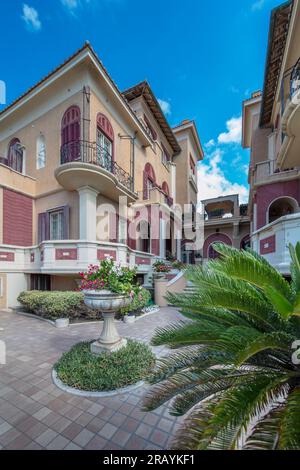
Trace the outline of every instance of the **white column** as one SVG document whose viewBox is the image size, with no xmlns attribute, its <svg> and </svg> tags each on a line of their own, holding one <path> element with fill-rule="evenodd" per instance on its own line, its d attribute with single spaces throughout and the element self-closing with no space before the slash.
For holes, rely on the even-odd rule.
<svg viewBox="0 0 300 470">
<path fill-rule="evenodd" d="M 175 205 L 176 202 L 176 166 L 174 163 L 170 163 L 171 182 L 171 196 L 173 199 Z"/>
<path fill-rule="evenodd" d="M 96 240 L 96 220 L 97 204 L 97 200 L 98 192 L 90 187 L 86 186 L 78 189 L 79 197 L 79 226 L 80 238 L 81 240 L 94 241 Z"/>
<path fill-rule="evenodd" d="M 255 232 L 257 229 L 257 203 L 254 203 L 253 208 L 253 231 Z"/>
<path fill-rule="evenodd" d="M 160 258 L 164 259 L 166 256 L 166 223 L 164 219 L 162 217 L 160 220 Z"/>
<path fill-rule="evenodd" d="M 182 259 L 182 254 L 181 250 L 182 246 L 181 240 L 182 242 L 181 235 L 181 231 L 177 231 L 177 237 L 176 241 L 177 247 L 177 259 L 180 260 Z"/>
</svg>

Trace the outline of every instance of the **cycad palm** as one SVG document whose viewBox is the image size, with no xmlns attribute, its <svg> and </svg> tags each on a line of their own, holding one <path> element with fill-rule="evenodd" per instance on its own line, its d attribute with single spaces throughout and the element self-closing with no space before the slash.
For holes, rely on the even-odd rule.
<svg viewBox="0 0 300 470">
<path fill-rule="evenodd" d="M 170 303 L 181 308 L 182 313 L 190 320 L 158 330 L 152 342 L 156 345 L 166 344 L 178 351 L 160 361 L 150 381 L 155 384 L 145 402 L 145 409 L 152 410 L 171 399 L 170 413 L 179 416 L 189 413 L 177 436 L 174 447 L 188 449 L 236 449 L 241 447 L 255 449 L 300 449 L 300 366 L 292 360 L 294 342 L 300 339 L 300 242 L 296 248 L 290 247 L 292 259 L 292 281 L 290 285 L 264 258 L 251 251 L 239 251 L 221 244 L 213 246 L 222 255 L 219 260 L 210 262 L 204 267 L 194 267 L 188 270 L 187 276 L 195 285 L 195 293 L 172 295 L 168 296 Z"/>
</svg>

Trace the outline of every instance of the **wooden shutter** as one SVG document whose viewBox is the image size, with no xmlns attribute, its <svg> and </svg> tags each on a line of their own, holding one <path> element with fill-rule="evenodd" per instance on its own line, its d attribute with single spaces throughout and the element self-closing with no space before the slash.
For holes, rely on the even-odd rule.
<svg viewBox="0 0 300 470">
<path fill-rule="evenodd" d="M 143 174 L 143 199 L 146 200 L 149 198 L 148 189 L 148 175 L 146 171 L 144 171 Z"/>
<path fill-rule="evenodd" d="M 69 238 L 69 231 L 70 219 L 70 207 L 67 205 L 63 207 L 63 238 L 64 240 L 68 240 Z"/>
<path fill-rule="evenodd" d="M 46 213 L 42 213 L 38 214 L 38 243 L 45 241 L 50 239 L 50 223 L 49 225 L 50 220 L 49 213 L 45 212 Z"/>
<path fill-rule="evenodd" d="M 118 241 L 119 215 L 114 213 L 110 213 L 109 216 L 109 236 L 110 242 L 115 243 L 119 242 Z"/>
</svg>

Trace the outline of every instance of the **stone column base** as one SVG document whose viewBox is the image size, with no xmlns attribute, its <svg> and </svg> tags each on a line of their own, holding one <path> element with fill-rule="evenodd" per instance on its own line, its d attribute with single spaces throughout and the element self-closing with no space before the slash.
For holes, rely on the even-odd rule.
<svg viewBox="0 0 300 470">
<path fill-rule="evenodd" d="M 97 341 L 91 344 L 90 349 L 93 354 L 97 354 L 98 355 L 105 352 L 108 353 L 112 353 L 117 351 L 127 346 L 127 340 L 123 338 L 116 342 L 117 343 L 107 344 L 102 343 L 99 341 Z"/>
</svg>

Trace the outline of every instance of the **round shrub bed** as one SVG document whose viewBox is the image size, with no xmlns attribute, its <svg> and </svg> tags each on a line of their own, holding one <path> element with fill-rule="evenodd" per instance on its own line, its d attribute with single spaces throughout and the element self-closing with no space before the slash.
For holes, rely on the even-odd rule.
<svg viewBox="0 0 300 470">
<path fill-rule="evenodd" d="M 77 389 L 77 390 L 94 392 L 111 391 L 129 386 L 137 383 L 147 377 L 153 368 L 155 361 L 155 357 L 149 347 L 145 344 L 129 340 L 127 346 L 116 352 L 110 354 L 106 353 L 95 355 L 90 352 L 90 342 L 77 343 L 69 352 L 64 353 L 59 361 L 55 364 L 54 369 L 63 384 Z"/>
</svg>

